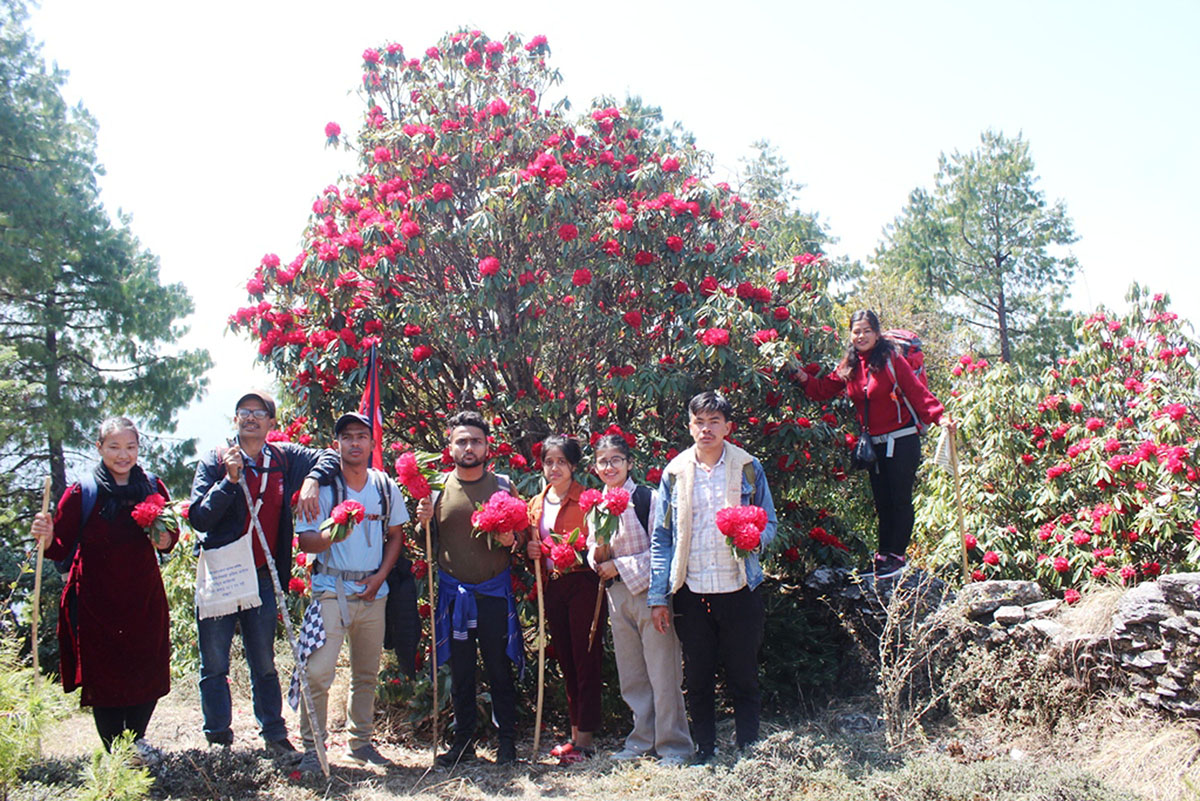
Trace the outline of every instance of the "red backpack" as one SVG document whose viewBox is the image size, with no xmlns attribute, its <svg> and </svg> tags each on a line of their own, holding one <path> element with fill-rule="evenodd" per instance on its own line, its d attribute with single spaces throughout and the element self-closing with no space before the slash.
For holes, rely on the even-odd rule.
<svg viewBox="0 0 1200 801">
<path fill-rule="evenodd" d="M 928 381 L 925 369 L 925 360 L 921 340 L 918 334 L 910 330 L 902 329 L 890 329 L 882 332 L 882 336 L 892 342 L 903 357 L 908 362 L 916 376 L 924 386 L 928 388 Z"/>
</svg>

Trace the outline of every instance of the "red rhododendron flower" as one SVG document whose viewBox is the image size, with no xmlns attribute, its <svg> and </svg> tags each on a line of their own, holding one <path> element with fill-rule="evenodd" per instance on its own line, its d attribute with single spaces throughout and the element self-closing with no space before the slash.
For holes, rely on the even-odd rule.
<svg viewBox="0 0 1200 801">
<path fill-rule="evenodd" d="M 680 166 L 680 162 L 674 157 L 669 157 L 662 160 L 661 165 L 662 169 L 667 172 L 674 172 L 679 170 Z"/>
<path fill-rule="evenodd" d="M 339 136 L 341 132 L 340 124 L 331 121 L 325 125 L 325 135 L 329 138 L 335 138 Z"/>
<path fill-rule="evenodd" d="M 518 531 L 528 524 L 527 508 L 524 502 L 505 491 L 497 491 L 477 511 L 472 514 L 471 521 L 474 527 L 489 534 L 497 534 Z"/>
<path fill-rule="evenodd" d="M 412 575 L 418 580 L 423 579 L 427 576 L 429 568 L 427 560 L 422 559 L 418 559 L 412 562 L 411 571 Z"/>
<path fill-rule="evenodd" d="M 625 323 L 634 328 L 640 328 L 643 321 L 641 313 L 637 311 L 629 311 L 624 314 L 622 319 Z"/>
<path fill-rule="evenodd" d="M 561 240 L 568 242 L 577 238 L 579 232 L 577 227 L 572 224 L 564 224 L 559 227 L 558 234 Z"/>
<path fill-rule="evenodd" d="M 497 274 L 500 269 L 500 263 L 497 257 L 489 256 L 480 260 L 479 265 L 480 276 L 492 276 Z"/>
<path fill-rule="evenodd" d="M 619 488 L 607 488 L 603 495 L 603 504 L 610 514 L 615 515 L 619 515 L 623 514 L 627 507 L 630 499 L 630 495 L 626 490 Z"/>
<path fill-rule="evenodd" d="M 164 497 L 157 492 L 148 496 L 133 508 L 131 515 L 136 523 L 142 528 L 149 529 L 158 518 L 162 512 L 166 502 Z"/>
<path fill-rule="evenodd" d="M 289 579 L 288 588 L 292 593 L 299 595 L 304 595 L 307 591 L 307 585 L 304 579 L 299 577 L 293 577 Z"/>
<path fill-rule="evenodd" d="M 966 534 L 964 537 L 964 542 L 967 549 L 971 550 L 977 547 L 977 539 L 974 535 L 970 534 Z"/>
<path fill-rule="evenodd" d="M 585 268 L 581 268 L 574 271 L 572 278 L 572 283 L 576 286 L 581 287 L 589 285 L 592 281 L 593 277 L 591 271 Z"/>
<path fill-rule="evenodd" d="M 1055 571 L 1061 573 L 1067 572 L 1070 568 L 1069 561 L 1064 557 L 1054 557 L 1052 565 Z"/>
<path fill-rule="evenodd" d="M 365 507 L 359 502 L 352 500 L 347 500 L 338 505 L 332 510 L 331 517 L 336 524 L 341 525 L 345 525 L 353 521 L 354 525 L 360 523 L 365 517 Z"/>
<path fill-rule="evenodd" d="M 727 346 L 730 341 L 728 330 L 721 328 L 711 328 L 704 330 L 701 334 L 701 341 L 706 345 L 712 347 Z"/>
<path fill-rule="evenodd" d="M 983 571 L 977 569 L 972 571 L 971 576 L 972 581 L 978 582 L 986 580 L 987 576 Z"/>
<path fill-rule="evenodd" d="M 790 311 L 785 307 L 782 306 L 774 308 L 773 312 L 774 318 L 779 321 L 786 321 L 790 316 Z"/>
<path fill-rule="evenodd" d="M 984 553 L 982 560 L 984 563 L 992 566 L 998 565 L 1000 561 L 1000 556 L 997 552 L 989 550 Z"/>
<path fill-rule="evenodd" d="M 1091 417 L 1085 423 L 1086 430 L 1094 432 L 1104 427 L 1104 423 L 1097 418 Z"/>
<path fill-rule="evenodd" d="M 777 330 L 772 328 L 773 329 L 765 329 L 757 331 L 753 336 L 752 339 L 755 345 L 761 345 L 767 342 L 778 340 L 778 334 Z"/>
<path fill-rule="evenodd" d="M 661 468 L 652 468 L 647 471 L 645 477 L 647 482 L 651 484 L 659 484 L 663 472 Z M 1198 539 L 1200 539 L 1200 535 L 1198 535 Z"/>
<path fill-rule="evenodd" d="M 453 195 L 453 190 L 450 184 L 442 182 L 436 183 L 431 187 L 430 194 L 431 198 L 435 201 L 440 201 L 450 199 Z"/>
<path fill-rule="evenodd" d="M 719 531 L 726 536 L 728 544 L 733 548 L 735 556 L 743 559 L 751 552 L 757 550 L 761 542 L 761 534 L 768 521 L 766 511 L 760 507 L 751 505 L 745 505 L 734 507 L 728 507 L 717 511 L 716 522 Z"/>
<path fill-rule="evenodd" d="M 424 345 L 419 345 L 413 348 L 412 355 L 413 360 L 419 362 L 430 358 L 433 354 L 433 350 L 430 346 Z"/>
<path fill-rule="evenodd" d="M 672 251 L 677 253 L 681 251 L 683 247 L 683 241 L 681 237 L 677 236 L 669 236 L 666 240 L 667 247 Z"/>
<path fill-rule="evenodd" d="M 578 564 L 578 553 L 574 546 L 565 542 L 557 542 L 551 545 L 549 556 L 556 570 L 562 572 L 569 570 Z"/>
<path fill-rule="evenodd" d="M 602 502 L 603 498 L 601 491 L 594 489 L 585 489 L 581 494 L 579 502 L 581 508 L 583 512 L 587 513 L 594 507 Z"/>
<path fill-rule="evenodd" d="M 1068 605 L 1072 605 L 1078 602 L 1081 598 L 1080 593 L 1074 589 L 1068 589 L 1064 591 L 1064 600 Z"/>
</svg>

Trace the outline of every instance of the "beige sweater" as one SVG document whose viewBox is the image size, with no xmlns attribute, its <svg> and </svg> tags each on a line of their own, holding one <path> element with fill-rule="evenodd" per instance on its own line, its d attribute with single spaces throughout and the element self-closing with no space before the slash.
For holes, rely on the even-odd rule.
<svg viewBox="0 0 1200 801">
<path fill-rule="evenodd" d="M 672 524 L 674 533 L 675 547 L 670 569 L 670 593 L 674 594 L 681 588 L 686 580 L 692 534 L 692 507 L 696 462 L 694 446 L 677 456 L 668 464 L 664 472 L 669 477 L 671 486 Z M 753 458 L 748 452 L 726 441 L 724 455 L 726 507 L 740 506 L 741 498 L 742 477 L 745 466 L 753 462 Z"/>
</svg>

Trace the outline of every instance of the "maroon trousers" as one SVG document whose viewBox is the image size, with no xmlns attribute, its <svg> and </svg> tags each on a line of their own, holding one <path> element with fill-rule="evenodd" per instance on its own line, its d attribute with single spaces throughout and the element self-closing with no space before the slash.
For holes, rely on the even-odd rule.
<svg viewBox="0 0 1200 801">
<path fill-rule="evenodd" d="M 563 672 L 571 725 L 580 731 L 595 732 L 601 723 L 601 706 L 603 643 L 607 619 L 607 598 L 603 600 L 594 644 L 589 651 L 588 640 L 598 593 L 602 592 L 599 577 L 592 570 L 579 570 L 548 581 L 545 587 L 546 616 L 555 653 Z"/>
</svg>

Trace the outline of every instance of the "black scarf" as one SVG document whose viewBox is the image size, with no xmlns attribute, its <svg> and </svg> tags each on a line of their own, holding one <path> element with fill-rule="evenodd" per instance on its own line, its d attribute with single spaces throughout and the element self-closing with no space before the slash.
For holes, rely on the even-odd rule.
<svg viewBox="0 0 1200 801">
<path fill-rule="evenodd" d="M 102 462 L 95 468 L 94 476 L 98 489 L 97 501 L 102 519 L 112 521 L 120 510 L 132 507 L 141 502 L 149 495 L 157 492 L 157 487 L 152 486 L 150 480 L 140 466 L 135 464 L 130 471 L 128 482 L 123 485 L 117 484 L 106 466 Z"/>
</svg>

